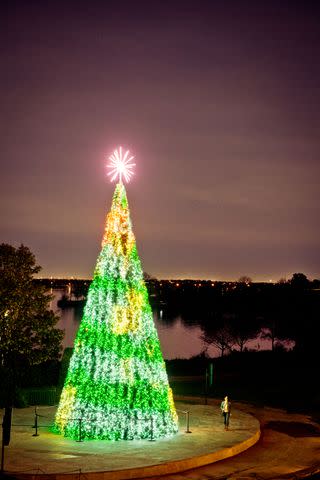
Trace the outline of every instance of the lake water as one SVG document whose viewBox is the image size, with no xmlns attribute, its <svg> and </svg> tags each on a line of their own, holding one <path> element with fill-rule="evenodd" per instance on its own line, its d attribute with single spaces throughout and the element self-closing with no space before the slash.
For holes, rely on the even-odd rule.
<svg viewBox="0 0 320 480">
<path fill-rule="evenodd" d="M 163 354 L 165 359 L 184 358 L 189 358 L 202 352 L 205 347 L 200 337 L 202 332 L 199 326 L 195 325 L 189 326 L 185 326 L 179 316 L 169 321 L 171 322 L 160 319 L 165 317 L 165 312 L 159 314 L 154 310 L 154 319 L 162 349 Z M 51 303 L 50 308 L 54 310 L 60 317 L 57 327 L 65 330 L 65 335 L 63 341 L 63 348 L 69 347 L 73 347 L 76 334 L 80 324 L 82 313 L 81 309 L 77 308 L 73 308 L 61 309 L 57 307 L 57 302 L 66 291 L 55 289 L 53 291 L 54 298 Z M 219 355 L 218 349 L 214 347 L 209 347 L 208 353 L 211 357 L 215 357 Z M 255 348 L 262 343 L 261 341 L 256 340 L 249 343 L 247 347 Z M 269 342 L 263 341 L 262 347 L 269 348 Z"/>
</svg>

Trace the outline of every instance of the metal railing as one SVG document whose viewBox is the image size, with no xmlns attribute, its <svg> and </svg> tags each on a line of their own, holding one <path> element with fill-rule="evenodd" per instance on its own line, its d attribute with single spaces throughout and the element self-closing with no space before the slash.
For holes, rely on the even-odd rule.
<svg viewBox="0 0 320 480">
<path fill-rule="evenodd" d="M 37 410 L 37 406 L 35 406 L 34 413 L 34 425 L 26 424 L 11 424 L 11 427 L 30 427 L 36 431 L 31 435 L 34 437 L 39 437 L 39 428 L 51 428 L 55 425 L 39 425 L 39 418 L 49 418 L 44 415 L 40 415 Z M 137 417 L 136 420 L 139 421 L 150 421 L 150 436 L 149 441 L 155 441 L 156 439 L 154 435 L 155 426 L 154 423 L 154 418 L 152 415 L 147 417 Z M 68 419 L 73 421 L 78 422 L 78 437 L 75 442 L 84 442 L 83 427 L 83 421 L 85 418 L 81 417 L 79 418 L 74 418 Z M 177 412 L 185 413 L 186 427 L 185 433 L 192 433 L 190 430 L 190 411 L 177 409 Z M 4 445 L 4 436 L 2 439 L 1 462 L 1 473 L 5 472 L 4 471 Z M 82 473 L 80 468 L 79 473 L 79 480 Z M 38 474 L 40 473 L 40 469 L 38 469 Z M 1 428 L 4 428 L 3 423 Z"/>
<path fill-rule="evenodd" d="M 185 433 L 193 433 L 190 430 L 190 411 L 186 411 L 178 409 L 175 410 L 178 412 L 180 412 L 185 414 L 186 416 L 186 429 Z"/>
<path fill-rule="evenodd" d="M 35 430 L 32 436 L 37 438 L 39 435 L 39 428 L 51 428 L 54 426 L 53 424 L 49 425 L 39 425 L 39 418 L 48 418 L 44 415 L 40 415 L 37 410 L 37 406 L 35 406 L 34 413 L 34 425 L 26 424 L 12 424 L 11 427 L 30 427 Z M 70 418 L 71 421 L 78 422 L 78 437 L 76 442 L 84 442 L 83 429 L 83 421 L 86 419 L 83 417 L 78 417 L 76 418 Z M 156 439 L 154 435 L 154 418 L 152 415 L 147 417 L 137 417 L 137 421 L 150 421 L 150 436 L 149 441 L 155 441 Z M 176 409 L 176 411 L 185 414 L 186 426 L 185 433 L 192 433 L 190 429 L 190 411 L 186 410 Z"/>
</svg>

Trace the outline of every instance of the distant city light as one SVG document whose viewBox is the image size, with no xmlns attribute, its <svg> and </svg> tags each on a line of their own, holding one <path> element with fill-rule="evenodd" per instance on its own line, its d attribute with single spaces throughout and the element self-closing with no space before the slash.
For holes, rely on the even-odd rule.
<svg viewBox="0 0 320 480">
<path fill-rule="evenodd" d="M 132 170 L 136 163 L 131 163 L 135 156 L 130 156 L 130 150 L 123 152 L 121 145 L 118 150 L 116 149 L 109 158 L 110 162 L 106 167 L 112 170 L 106 174 L 109 176 L 111 175 L 111 182 L 118 178 L 121 184 L 123 176 L 127 183 L 133 174 Z"/>
</svg>

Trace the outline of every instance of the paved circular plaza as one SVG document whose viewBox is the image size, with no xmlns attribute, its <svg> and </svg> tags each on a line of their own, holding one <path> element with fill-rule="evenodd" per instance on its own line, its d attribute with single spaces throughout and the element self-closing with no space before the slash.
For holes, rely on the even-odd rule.
<svg viewBox="0 0 320 480">
<path fill-rule="evenodd" d="M 15 409 L 13 416 L 13 425 L 10 446 L 5 448 L 5 471 L 12 473 L 21 478 L 30 478 L 37 474 L 37 479 L 52 477 L 57 479 L 68 476 L 68 479 L 79 478 L 79 474 L 84 474 L 87 480 L 99 479 L 114 480 L 139 478 L 177 473 L 225 459 L 244 451 L 256 443 L 260 436 L 260 424 L 254 416 L 237 409 L 233 409 L 229 431 L 224 431 L 222 418 L 218 404 L 210 405 L 195 404 L 184 402 L 175 402 L 179 415 L 180 430 L 177 435 L 168 439 L 112 442 L 95 440 L 79 442 L 51 433 L 49 427 L 53 422 L 56 407 L 39 407 L 39 437 L 32 436 L 35 430 L 31 428 L 34 418 L 34 409 L 30 407 L 25 409 Z M 185 410 L 190 412 L 190 433 L 186 433 L 186 419 Z"/>
</svg>

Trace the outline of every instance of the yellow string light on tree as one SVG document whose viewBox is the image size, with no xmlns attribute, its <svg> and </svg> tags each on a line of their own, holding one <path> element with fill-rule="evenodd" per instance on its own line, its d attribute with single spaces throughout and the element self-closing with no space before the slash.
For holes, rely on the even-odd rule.
<svg viewBox="0 0 320 480">
<path fill-rule="evenodd" d="M 119 180 L 116 186 L 110 211 L 107 216 L 101 251 L 98 257 L 83 316 L 75 342 L 75 346 L 57 411 L 55 422 L 55 430 L 63 435 L 74 438 L 78 438 L 79 418 L 82 418 L 82 437 L 90 439 L 107 439 L 111 440 L 126 439 L 158 438 L 175 434 L 179 428 L 171 389 L 169 385 L 159 341 L 153 318 L 132 228 L 126 193 L 122 178 L 129 181 L 133 173 L 133 158 L 128 151 L 124 152 L 121 147 L 111 155 L 110 172 L 111 180 Z"/>
</svg>

